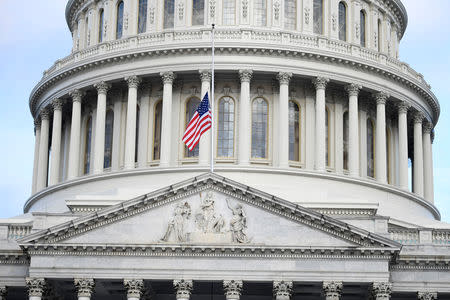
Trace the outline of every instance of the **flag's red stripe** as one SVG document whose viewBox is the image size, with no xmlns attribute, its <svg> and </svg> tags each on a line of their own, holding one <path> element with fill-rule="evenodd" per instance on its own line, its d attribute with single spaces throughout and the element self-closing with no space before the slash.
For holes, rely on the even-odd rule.
<svg viewBox="0 0 450 300">
<path fill-rule="evenodd" d="M 211 128 L 211 110 L 199 117 L 197 110 L 188 124 L 188 125 L 182 139 L 190 151 L 191 151 L 196 147 L 199 142 L 201 135 L 205 132 Z"/>
</svg>

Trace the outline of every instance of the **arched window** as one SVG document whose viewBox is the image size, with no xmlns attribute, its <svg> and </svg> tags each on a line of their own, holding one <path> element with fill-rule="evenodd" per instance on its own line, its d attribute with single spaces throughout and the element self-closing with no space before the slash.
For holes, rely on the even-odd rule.
<svg viewBox="0 0 450 300">
<path fill-rule="evenodd" d="M 251 150 L 252 158 L 267 158 L 267 138 L 268 128 L 267 130 L 268 122 L 268 105 L 267 101 L 262 98 L 257 98 L 253 101 L 252 108 L 252 146 Z"/>
<path fill-rule="evenodd" d="M 367 120 L 367 176 L 372 177 L 376 176 L 375 175 L 375 167 L 374 169 L 375 163 L 374 149 L 375 143 L 374 141 L 375 137 L 375 131 L 374 123 L 370 118 L 368 119 Z"/>
<path fill-rule="evenodd" d="M 325 134 L 326 140 L 325 138 L 326 146 L 326 152 L 325 156 L 326 162 L 326 166 L 330 166 L 330 131 L 329 127 L 330 121 L 330 114 L 328 109 L 326 106 L 325 111 Z"/>
<path fill-rule="evenodd" d="M 254 18 L 255 26 L 266 26 L 267 24 L 267 4 L 266 0 L 255 0 L 254 3 Z"/>
<path fill-rule="evenodd" d="M 380 19 L 378 19 L 378 50 L 380 53 L 382 49 L 381 45 L 382 37 L 382 24 Z"/>
<path fill-rule="evenodd" d="M 296 0 L 284 0 L 284 28 L 292 30 L 296 29 L 296 19 L 297 15 Z"/>
<path fill-rule="evenodd" d="M 83 169 L 84 174 L 88 174 L 90 171 L 91 154 L 92 132 L 92 116 L 89 116 L 86 122 L 85 137 L 85 141 L 84 162 L 84 171 Z"/>
<path fill-rule="evenodd" d="M 349 114 L 347 110 L 343 115 L 343 168 L 346 170 L 348 170 L 348 163 L 349 159 L 348 155 L 349 139 Z"/>
<path fill-rule="evenodd" d="M 206 0 L 193 0 L 192 9 L 192 25 L 204 25 L 204 1 Z"/>
<path fill-rule="evenodd" d="M 234 138 L 235 116 L 235 111 L 234 100 L 230 97 L 226 96 L 221 98 L 219 102 L 218 121 L 218 130 L 217 137 L 218 135 L 217 148 L 217 157 L 234 157 Z"/>
<path fill-rule="evenodd" d="M 105 138 L 104 159 L 104 168 L 109 168 L 111 167 L 112 155 L 113 133 L 114 119 L 114 113 L 112 109 L 108 109 L 106 113 L 105 126 Z"/>
<path fill-rule="evenodd" d="M 200 103 L 200 99 L 199 99 L 195 97 L 191 97 L 186 104 L 185 115 L 185 127 L 183 128 L 186 128 L 189 122 L 193 116 Z M 199 153 L 199 144 L 197 144 L 195 148 L 191 151 L 190 152 L 186 145 L 185 148 L 185 157 L 198 157 Z"/>
<path fill-rule="evenodd" d="M 173 28 L 174 26 L 174 9 L 175 3 L 174 5 L 175 0 L 164 0 L 164 28 Z"/>
<path fill-rule="evenodd" d="M 99 13 L 99 17 L 98 32 L 98 41 L 99 43 L 103 42 L 104 23 L 104 11 L 102 8 Z"/>
<path fill-rule="evenodd" d="M 161 138 L 162 116 L 162 101 L 159 101 L 156 105 L 155 107 L 154 118 L 153 149 L 153 160 L 158 160 L 160 159 L 161 143 Z"/>
<path fill-rule="evenodd" d="M 314 0 L 313 5 L 313 32 L 316 34 L 323 34 L 323 0 Z"/>
<path fill-rule="evenodd" d="M 346 41 L 347 39 L 347 9 L 346 5 L 342 2 L 339 2 L 339 39 L 343 41 Z"/>
<path fill-rule="evenodd" d="M 294 161 L 300 161 L 300 109 L 297 103 L 293 101 L 289 101 L 289 160 Z"/>
<path fill-rule="evenodd" d="M 120 1 L 117 6 L 117 10 L 116 27 L 116 39 L 118 39 L 122 38 L 123 34 L 123 24 L 124 6 L 124 2 L 122 1 Z"/>
<path fill-rule="evenodd" d="M 139 131 L 140 113 L 140 107 L 141 106 L 137 105 L 136 114 L 136 128 L 135 145 L 135 162 L 139 161 L 138 160 L 138 155 L 139 137 Z"/>
<path fill-rule="evenodd" d="M 360 12 L 360 43 L 362 47 L 366 47 L 366 14 L 362 9 Z"/>
<path fill-rule="evenodd" d="M 148 1 L 146 0 L 139 0 L 139 4 L 138 23 L 138 33 L 144 33 L 146 32 L 147 22 L 147 11 Z"/>
<path fill-rule="evenodd" d="M 234 25 L 235 23 L 236 4 L 236 0 L 223 0 L 223 12 L 222 21 L 223 25 Z"/>
</svg>

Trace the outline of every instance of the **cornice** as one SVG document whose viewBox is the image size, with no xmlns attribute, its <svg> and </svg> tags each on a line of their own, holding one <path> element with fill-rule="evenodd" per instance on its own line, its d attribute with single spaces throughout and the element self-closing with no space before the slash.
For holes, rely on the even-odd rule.
<svg viewBox="0 0 450 300">
<path fill-rule="evenodd" d="M 440 112 L 439 103 L 422 76 L 411 69 L 405 64 L 377 53 L 385 63 L 365 59 L 361 57 L 315 48 L 300 48 L 292 43 L 288 45 L 267 44 L 261 45 L 258 41 L 253 41 L 254 45 L 239 46 L 235 43 L 217 40 L 217 55 L 233 53 L 239 55 L 260 55 L 281 56 L 305 60 L 319 61 L 343 66 L 377 75 L 399 83 L 410 89 L 426 101 L 433 111 L 432 120 L 436 125 Z M 42 103 L 49 99 L 39 99 L 45 91 L 58 82 L 79 73 L 120 62 L 132 61 L 139 58 L 150 57 L 164 57 L 176 55 L 207 55 L 210 51 L 208 43 L 203 41 L 188 43 L 178 43 L 174 40 L 172 44 L 156 43 L 150 47 L 133 47 L 119 51 L 106 52 L 102 50 L 104 54 L 90 55 L 86 58 L 81 58 L 86 50 L 74 53 L 56 63 L 46 74 L 33 90 L 30 96 L 30 110 L 34 116 L 42 108 Z M 112 41 L 88 48 L 86 54 L 93 49 L 110 49 L 118 41 Z M 134 36 L 119 41 L 125 43 L 130 43 L 138 37 Z M 62 64 L 62 67 L 55 67 Z M 246 30 L 237 30 L 241 32 Z"/>
</svg>

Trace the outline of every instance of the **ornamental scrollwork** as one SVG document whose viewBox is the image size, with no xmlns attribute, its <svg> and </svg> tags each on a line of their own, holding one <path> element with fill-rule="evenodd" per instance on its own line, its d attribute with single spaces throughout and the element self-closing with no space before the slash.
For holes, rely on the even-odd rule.
<svg viewBox="0 0 450 300">
<path fill-rule="evenodd" d="M 333 14 L 332 17 L 332 25 L 333 31 L 336 31 L 337 29 L 337 18 L 336 14 Z"/>
<path fill-rule="evenodd" d="M 242 83 L 243 82 L 250 82 L 253 74 L 253 71 L 251 70 L 239 70 L 239 77 Z"/>
<path fill-rule="evenodd" d="M 422 124 L 422 123 L 424 119 L 424 115 L 420 112 L 416 112 L 414 115 L 413 120 L 415 124 Z"/>
<path fill-rule="evenodd" d="M 79 297 L 91 297 L 92 294 L 94 289 L 95 283 L 94 279 L 90 278 L 75 278 L 74 280 L 74 284 L 77 290 L 78 296 Z"/>
<path fill-rule="evenodd" d="M 387 100 L 390 96 L 390 94 L 385 92 L 379 92 L 375 94 L 373 96 L 376 101 L 377 105 L 385 105 L 387 101 Z"/>
<path fill-rule="evenodd" d="M 345 89 L 349 95 L 350 96 L 358 96 L 359 94 L 359 92 L 362 88 L 362 86 L 358 84 L 352 83 L 346 86 L 345 85 Z"/>
<path fill-rule="evenodd" d="M 357 40 L 359 40 L 360 36 L 360 24 L 356 23 L 355 26 L 355 35 Z"/>
<path fill-rule="evenodd" d="M 292 294 L 293 282 L 291 281 L 274 281 L 273 284 L 273 291 L 275 298 L 279 300 L 282 299 L 290 299 L 290 298 Z"/>
<path fill-rule="evenodd" d="M 211 71 L 209 70 L 199 70 L 199 71 L 201 82 L 210 82 L 212 77 Z"/>
<path fill-rule="evenodd" d="M 211 19 L 214 19 L 215 17 L 215 7 L 216 3 L 215 0 L 211 0 L 209 1 L 210 15 Z"/>
<path fill-rule="evenodd" d="M 292 76 L 292 73 L 286 72 L 281 72 L 277 74 L 277 78 L 279 81 L 280 85 L 287 84 L 289 84 L 289 82 Z"/>
<path fill-rule="evenodd" d="M 280 9 L 281 5 L 279 1 L 275 1 L 277 2 L 274 2 L 274 14 L 275 20 L 279 20 L 280 14 Z"/>
<path fill-rule="evenodd" d="M 149 11 L 149 20 L 150 24 L 154 24 L 155 16 L 155 8 L 153 7 L 151 7 Z"/>
<path fill-rule="evenodd" d="M 103 81 L 100 82 L 95 84 L 94 83 L 94 88 L 96 88 L 98 92 L 98 94 L 106 94 L 109 89 L 111 88 L 111 84 L 107 83 Z"/>
<path fill-rule="evenodd" d="M 184 4 L 183 2 L 179 2 L 178 5 L 178 12 L 179 20 L 182 20 L 184 15 Z"/>
<path fill-rule="evenodd" d="M 316 77 L 313 81 L 314 87 L 315 85 L 316 90 L 319 89 L 325 89 L 327 85 L 330 80 L 329 78 L 321 77 Z"/>
<path fill-rule="evenodd" d="M 192 280 L 186 280 L 182 279 L 180 280 L 174 280 L 173 283 L 174 288 L 176 291 L 176 298 L 179 299 L 189 299 L 191 292 L 193 288 L 193 284 Z"/>
<path fill-rule="evenodd" d="M 81 102 L 82 100 L 83 95 L 84 97 L 84 92 L 83 92 L 80 90 L 76 89 L 69 92 L 69 96 L 71 97 L 73 102 Z"/>
<path fill-rule="evenodd" d="M 1 299 L 6 299 L 7 293 L 7 287 L 3 286 L 4 287 L 0 287 L 0 295 Z"/>
<path fill-rule="evenodd" d="M 342 291 L 343 285 L 343 283 L 339 281 L 327 281 L 323 282 L 323 290 L 326 298 L 332 300 L 339 300 Z"/>
<path fill-rule="evenodd" d="M 143 293 L 144 285 L 144 283 L 142 279 L 124 279 L 124 287 L 126 288 L 127 292 L 127 299 L 134 298 L 140 299 Z"/>
<path fill-rule="evenodd" d="M 225 295 L 227 300 L 232 299 L 239 299 L 242 292 L 243 284 L 244 283 L 240 280 L 224 280 L 223 283 L 223 288 L 225 292 Z"/>
<path fill-rule="evenodd" d="M 374 282 L 372 285 L 372 292 L 375 297 L 375 299 L 389 299 L 392 291 L 392 284 L 388 282 Z"/>
<path fill-rule="evenodd" d="M 26 284 L 28 289 L 28 293 L 30 297 L 42 297 L 43 293 L 44 295 L 44 291 L 46 284 L 45 279 L 43 278 L 26 278 Z"/>
<path fill-rule="evenodd" d="M 423 132 L 427 134 L 431 134 L 431 133 L 433 129 L 433 125 L 432 123 L 427 121 L 427 122 L 424 123 L 423 128 Z"/>
<path fill-rule="evenodd" d="M 173 84 L 174 80 L 175 80 L 176 76 L 173 72 L 169 71 L 165 72 L 161 72 L 160 75 L 162 79 L 164 85 L 165 84 Z"/>
<path fill-rule="evenodd" d="M 310 22 L 310 9 L 309 7 L 305 7 L 304 12 L 305 24 L 307 24 L 307 26 Z"/>
<path fill-rule="evenodd" d="M 248 15 L 248 0 L 242 0 L 242 15 L 244 19 L 246 19 Z"/>
<path fill-rule="evenodd" d="M 417 295 L 417 299 L 420 300 L 436 300 L 437 298 L 437 293 L 435 292 L 418 292 Z"/>
<path fill-rule="evenodd" d="M 63 104 L 64 104 L 63 100 L 59 99 L 60 98 L 57 98 L 53 99 L 53 100 L 51 104 L 54 111 L 58 110 L 62 110 Z"/>
<path fill-rule="evenodd" d="M 141 78 L 138 77 L 134 75 L 125 78 L 125 81 L 127 81 L 128 87 L 131 88 L 135 88 L 137 89 L 139 85 L 142 81 Z"/>
<path fill-rule="evenodd" d="M 410 108 L 410 106 L 407 102 L 403 101 L 401 101 L 397 106 L 399 113 L 405 113 L 405 114 L 407 113 L 409 108 Z"/>
</svg>

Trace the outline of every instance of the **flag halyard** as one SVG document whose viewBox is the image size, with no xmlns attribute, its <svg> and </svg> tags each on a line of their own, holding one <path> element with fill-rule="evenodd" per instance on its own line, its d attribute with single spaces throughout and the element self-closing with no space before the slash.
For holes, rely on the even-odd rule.
<svg viewBox="0 0 450 300">
<path fill-rule="evenodd" d="M 209 106 L 209 100 L 208 93 L 207 91 L 204 97 L 187 126 L 187 127 L 182 140 L 191 152 L 195 148 L 198 143 L 200 139 L 201 135 L 211 128 L 212 119 L 211 114 L 211 110 Z"/>
</svg>

